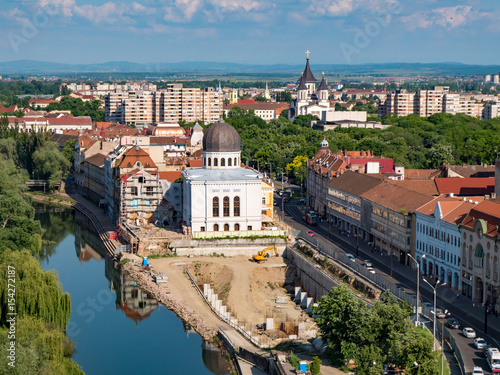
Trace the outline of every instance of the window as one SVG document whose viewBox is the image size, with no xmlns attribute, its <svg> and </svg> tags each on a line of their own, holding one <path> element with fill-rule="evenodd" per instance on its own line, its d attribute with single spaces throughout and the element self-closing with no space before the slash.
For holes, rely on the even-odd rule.
<svg viewBox="0 0 500 375">
<path fill-rule="evenodd" d="M 211 158 L 208 158 L 208 166 L 211 166 Z"/>
<path fill-rule="evenodd" d="M 221 167 L 224 167 L 225 165 L 225 158 L 221 158 Z"/>
<path fill-rule="evenodd" d="M 149 207 L 150 205 L 150 200 L 148 199 L 146 199 L 145 202 L 146 207 Z"/>
<path fill-rule="evenodd" d="M 228 165 L 229 167 L 232 166 L 232 159 L 230 158 L 228 158 Z"/>
<path fill-rule="evenodd" d="M 223 198 L 223 216 L 226 217 L 230 216 L 229 198 L 227 196 Z"/>
<path fill-rule="evenodd" d="M 131 203 L 131 207 L 134 208 L 138 208 L 138 199 L 132 199 Z"/>
<path fill-rule="evenodd" d="M 475 253 L 474 264 L 476 267 L 483 268 L 484 266 L 484 253 L 483 249 L 481 245 L 478 245 L 476 248 Z"/>
<path fill-rule="evenodd" d="M 217 167 L 218 165 L 218 159 L 216 158 L 214 158 L 214 167 Z"/>
<path fill-rule="evenodd" d="M 266 198 L 264 195 L 262 198 L 262 204 L 265 205 L 266 203 Z"/>
<path fill-rule="evenodd" d="M 234 159 L 234 165 L 237 166 L 238 165 L 236 156 Z"/>
<path fill-rule="evenodd" d="M 236 216 L 240 216 L 240 199 L 237 195 L 233 200 L 233 208 L 234 212 L 233 215 Z"/>
<path fill-rule="evenodd" d="M 239 224 L 235 224 L 234 227 L 234 231 L 239 231 L 240 229 L 240 225 Z"/>
<path fill-rule="evenodd" d="M 219 227 L 218 224 L 214 224 L 213 229 L 215 231 L 219 231 Z"/>
<path fill-rule="evenodd" d="M 153 187 L 146 187 L 146 195 L 153 195 Z"/>
<path fill-rule="evenodd" d="M 213 217 L 219 217 L 219 199 L 218 197 L 214 197 L 213 200 Z"/>
<path fill-rule="evenodd" d="M 200 226 L 200 231 L 203 232 L 205 232 L 205 228 L 203 225 L 201 228 Z"/>
<path fill-rule="evenodd" d="M 250 226 L 247 226 L 247 230 L 252 230 L 252 226 L 248 225 Z"/>
<path fill-rule="evenodd" d="M 131 189 L 131 195 L 136 196 L 138 195 L 138 187 L 134 186 L 132 186 Z"/>
<path fill-rule="evenodd" d="M 229 224 L 225 223 L 227 224 L 224 224 L 224 231 L 229 231 Z"/>
</svg>

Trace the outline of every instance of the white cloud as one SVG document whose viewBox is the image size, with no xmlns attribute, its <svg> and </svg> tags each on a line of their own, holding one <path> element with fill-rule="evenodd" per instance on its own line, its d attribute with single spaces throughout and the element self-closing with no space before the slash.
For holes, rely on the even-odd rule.
<svg viewBox="0 0 500 375">
<path fill-rule="evenodd" d="M 311 0 L 307 12 L 312 15 L 319 16 L 339 17 L 346 16 L 356 11 L 364 14 L 367 10 L 371 13 L 375 13 L 377 14 L 386 12 L 392 10 L 390 9 L 401 2 L 397 0 Z"/>
<path fill-rule="evenodd" d="M 109 2 L 103 4 L 99 6 L 95 6 L 88 4 L 80 6 L 75 6 L 73 9 L 74 14 L 86 19 L 92 22 L 97 24 L 101 23 L 114 24 L 120 22 L 129 24 L 135 22 L 129 17 L 124 15 L 125 11 L 126 11 L 124 3 L 117 3 Z"/>
<path fill-rule="evenodd" d="M 433 9 L 431 11 L 421 12 L 416 12 L 408 16 L 401 17 L 401 21 L 406 25 L 408 29 L 413 30 L 420 28 L 431 28 L 437 26 L 447 29 L 451 29 L 463 26 L 472 21 L 488 17 L 488 15 L 472 9 L 472 6 L 461 5 L 461 6 L 446 7 Z"/>
<path fill-rule="evenodd" d="M 21 10 L 17 8 L 13 8 L 13 9 L 2 11 L 0 11 L 0 18 L 10 19 L 14 19 L 18 17 L 24 16 L 24 12 Z"/>
</svg>

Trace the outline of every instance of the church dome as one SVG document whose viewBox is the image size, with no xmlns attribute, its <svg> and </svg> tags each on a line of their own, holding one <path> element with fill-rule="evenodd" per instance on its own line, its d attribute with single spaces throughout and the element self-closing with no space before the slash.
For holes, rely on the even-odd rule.
<svg viewBox="0 0 500 375">
<path fill-rule="evenodd" d="M 208 152 L 241 152 L 240 137 L 236 129 L 222 120 L 221 121 L 209 127 L 206 131 L 203 138 L 203 151 Z"/>
</svg>

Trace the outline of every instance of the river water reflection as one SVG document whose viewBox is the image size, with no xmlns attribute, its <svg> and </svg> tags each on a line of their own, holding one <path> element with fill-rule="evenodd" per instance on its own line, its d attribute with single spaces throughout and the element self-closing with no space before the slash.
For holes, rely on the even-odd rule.
<svg viewBox="0 0 500 375">
<path fill-rule="evenodd" d="M 43 268 L 57 271 L 64 291 L 71 293 L 72 311 L 67 330 L 68 335 L 76 343 L 76 351 L 73 357 L 88 375 L 101 374 L 191 374 L 195 375 L 212 374 L 222 375 L 227 373 L 225 361 L 220 352 L 206 343 L 174 314 L 141 291 L 134 282 L 118 271 L 115 264 L 105 254 L 104 248 L 97 236 L 75 223 L 74 216 L 70 210 L 37 208 L 37 216 L 46 232 L 44 238 L 53 242 L 46 245 L 40 260 Z"/>
</svg>

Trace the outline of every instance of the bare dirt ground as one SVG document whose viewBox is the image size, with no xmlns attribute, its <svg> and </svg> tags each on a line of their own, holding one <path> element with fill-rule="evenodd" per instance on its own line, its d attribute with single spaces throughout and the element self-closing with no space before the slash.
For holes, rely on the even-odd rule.
<svg viewBox="0 0 500 375">
<path fill-rule="evenodd" d="M 218 257 L 170 258 L 150 259 L 149 261 L 154 271 L 168 276 L 168 288 L 172 293 L 180 295 L 193 310 L 198 311 L 204 303 L 183 273 L 187 267 L 202 289 L 204 283 L 209 283 L 229 310 L 238 320 L 254 326 L 259 323 L 265 323 L 267 317 L 273 317 L 275 323 L 304 321 L 307 317 L 295 304 L 291 299 L 287 291 L 292 291 L 295 278 L 295 269 L 286 265 L 281 257 L 272 257 L 261 263 L 255 263 L 248 257 L 243 255 L 230 258 Z M 286 302 L 276 304 L 276 297 L 286 297 Z"/>
</svg>

